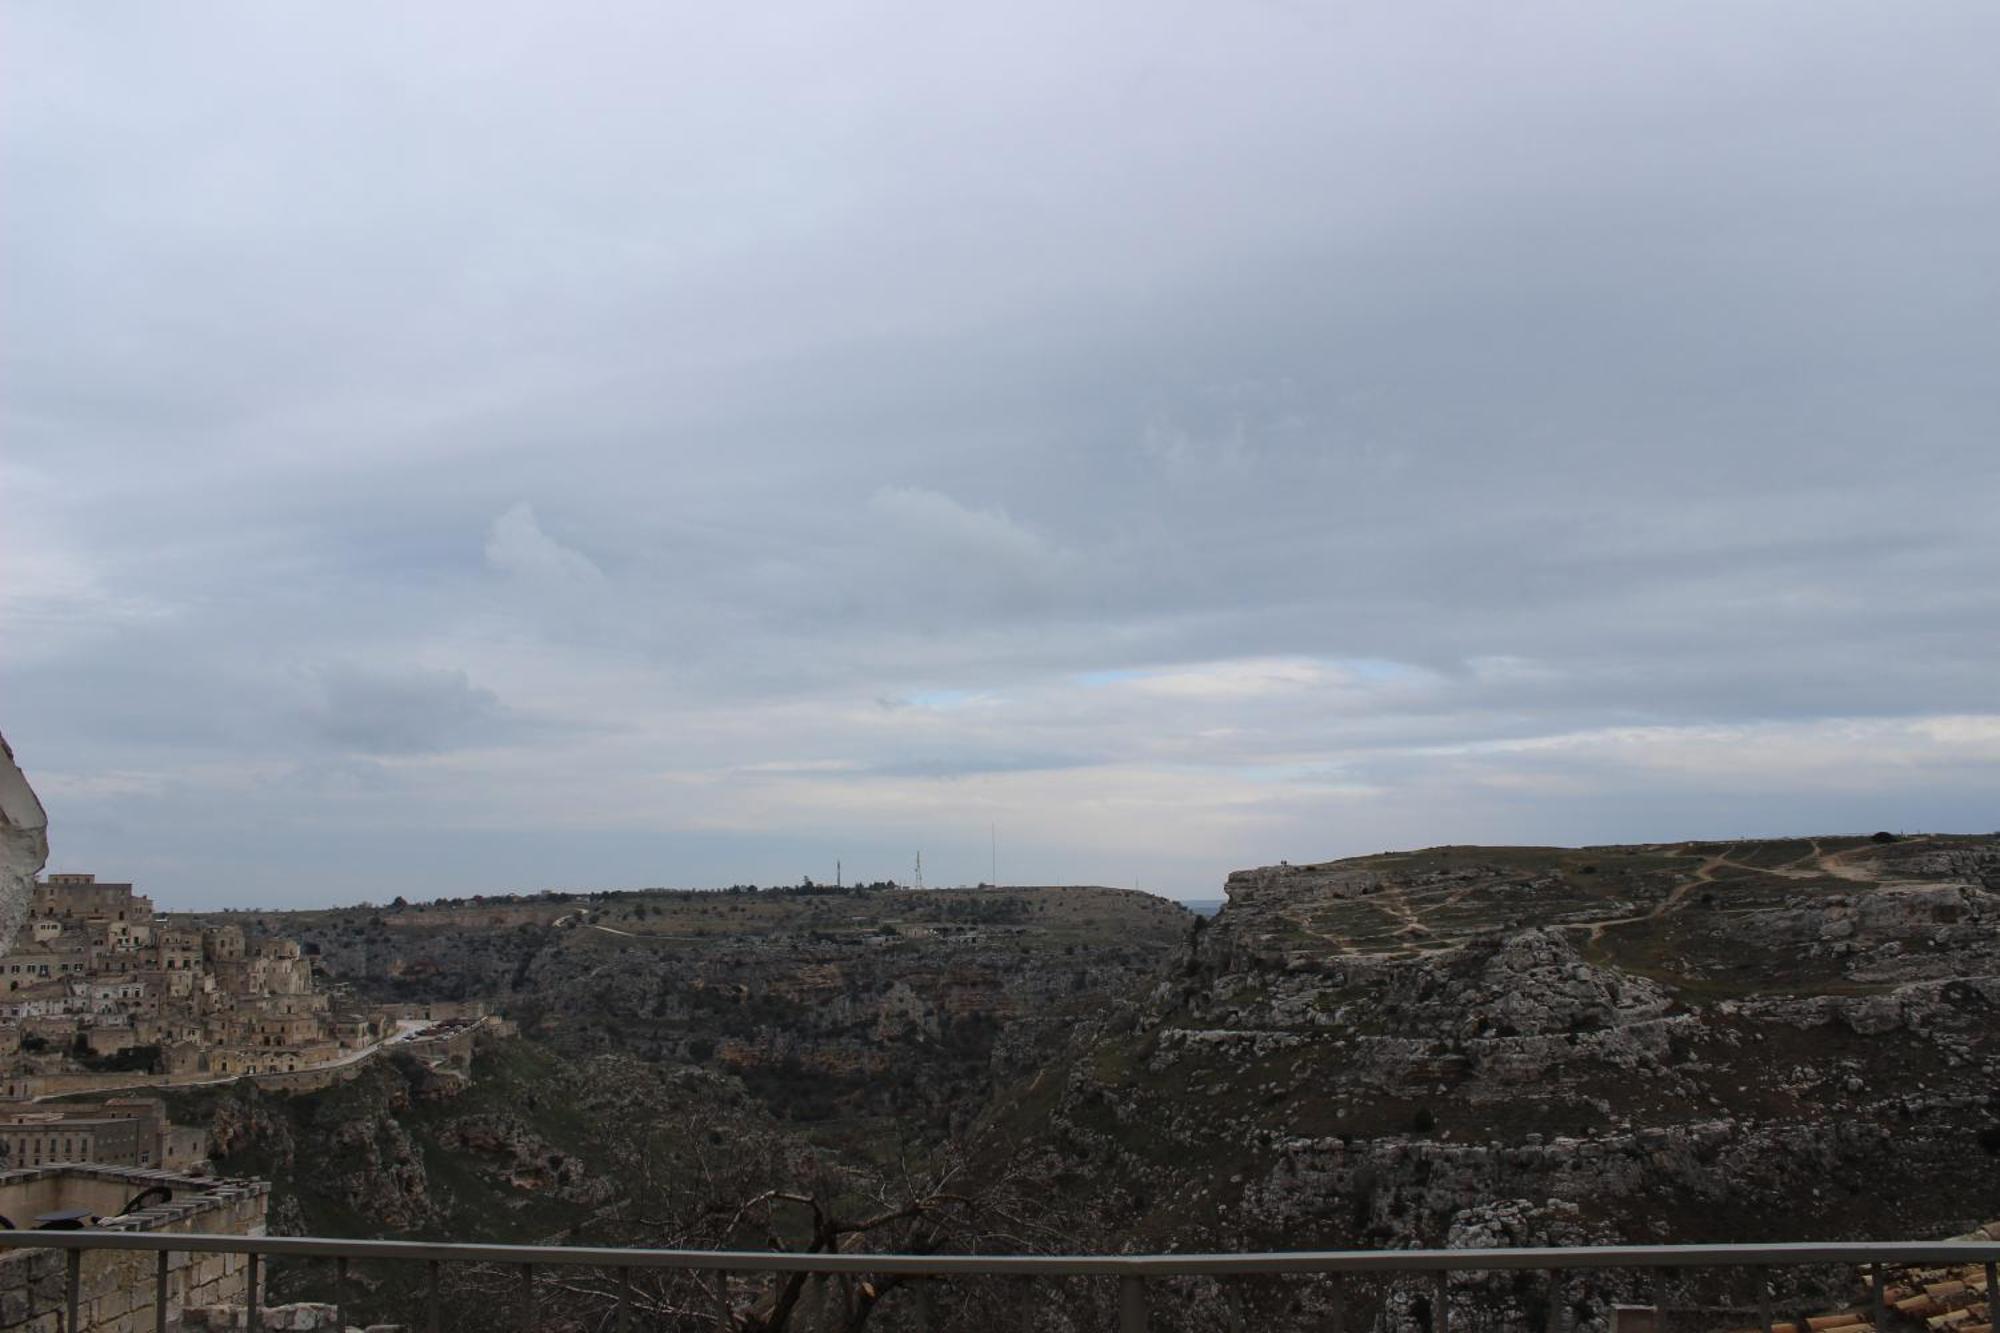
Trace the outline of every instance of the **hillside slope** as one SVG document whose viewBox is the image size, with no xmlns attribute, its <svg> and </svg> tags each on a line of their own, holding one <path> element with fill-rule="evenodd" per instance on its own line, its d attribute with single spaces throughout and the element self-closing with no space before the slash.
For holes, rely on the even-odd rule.
<svg viewBox="0 0 2000 1333">
<path fill-rule="evenodd" d="M 1888 843 L 1845 839 L 1553 849 L 1464 847 L 1241 872 L 1228 879 L 1228 902 L 1145 1001 L 1079 1033 L 1065 1060 L 1014 1088 L 987 1123 L 988 1143 L 1036 1156 L 1083 1228 L 1103 1242 L 1194 1249 L 1919 1237 L 1956 1234 L 2000 1214 L 2000 839 L 1935 837 Z"/>
<path fill-rule="evenodd" d="M 1062 887 L 985 890 L 785 890 L 528 896 L 308 912 L 236 914 L 228 918 L 256 932 L 300 939 L 329 980 L 379 1000 L 484 999 L 518 1022 L 525 1034 L 571 1057 L 618 1053 L 664 1064 L 692 1063 L 740 1076 L 757 1099 L 781 1117 L 875 1136 L 885 1132 L 940 1137 L 983 1105 L 997 1082 L 1033 1068 L 1058 1049 L 1075 1021 L 1152 978 L 1192 927 L 1193 916 L 1168 900 L 1121 889 Z"/>
</svg>

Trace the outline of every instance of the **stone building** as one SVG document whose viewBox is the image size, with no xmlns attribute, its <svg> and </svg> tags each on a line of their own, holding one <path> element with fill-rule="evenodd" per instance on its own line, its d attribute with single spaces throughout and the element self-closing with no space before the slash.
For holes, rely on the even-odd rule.
<svg viewBox="0 0 2000 1333">
<path fill-rule="evenodd" d="M 134 928 L 150 928 L 154 914 L 152 900 L 135 894 L 131 883 L 98 882 L 94 874 L 50 874 L 35 885 L 31 909 L 31 915 L 53 919 L 86 921 L 96 918 Z"/>
<path fill-rule="evenodd" d="M 169 1145 L 174 1133 L 161 1102 L 148 1098 L 127 1098 L 98 1103 L 40 1103 L 0 1108 L 0 1165 L 19 1169 L 61 1162 L 153 1168 L 176 1165 Z"/>
<path fill-rule="evenodd" d="M 260 1181 L 219 1181 L 162 1171 L 100 1166 L 60 1165 L 0 1172 L 0 1214 L 15 1228 L 33 1227 L 36 1217 L 76 1211 L 91 1216 L 93 1229 L 132 1232 L 205 1233 L 249 1236 L 265 1235 L 269 1185 Z M 151 1251 L 82 1250 L 79 1317 L 74 1333 L 109 1333 L 156 1326 L 156 1256 Z M 0 1333 L 51 1333 L 63 1325 L 65 1299 L 65 1254 L 53 1249 L 9 1248 L 0 1251 Z M 248 1297 L 249 1264 L 245 1255 L 169 1253 L 166 1309 L 170 1326 L 179 1326 L 187 1308 L 246 1304 Z"/>
</svg>

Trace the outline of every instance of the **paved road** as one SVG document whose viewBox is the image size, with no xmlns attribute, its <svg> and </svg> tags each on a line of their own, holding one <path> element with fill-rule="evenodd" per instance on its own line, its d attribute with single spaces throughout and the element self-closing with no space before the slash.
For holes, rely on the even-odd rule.
<svg viewBox="0 0 2000 1333">
<path fill-rule="evenodd" d="M 268 1077 L 269 1073 L 238 1073 L 203 1079 L 166 1082 L 154 1081 L 39 1095 L 29 1100 L 38 1102 L 73 1096 L 106 1094 L 130 1091 L 169 1090 L 226 1085 L 247 1078 Z M 347 1067 L 376 1056 L 389 1047 L 408 1042 L 414 1033 L 432 1025 L 426 1020 L 399 1020 L 396 1032 L 374 1044 L 335 1060 L 289 1072 L 305 1073 Z"/>
</svg>

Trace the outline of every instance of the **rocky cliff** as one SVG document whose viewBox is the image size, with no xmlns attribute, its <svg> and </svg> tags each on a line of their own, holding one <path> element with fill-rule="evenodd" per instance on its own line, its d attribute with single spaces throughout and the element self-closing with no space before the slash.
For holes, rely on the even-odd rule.
<svg viewBox="0 0 2000 1333">
<path fill-rule="evenodd" d="M 39 800 L 18 765 L 4 737 L 0 735 L 0 940 L 11 940 L 31 906 L 34 881 L 47 860 L 46 817 Z"/>
<path fill-rule="evenodd" d="M 572 1062 L 527 1039 L 482 1040 L 467 1072 L 434 1069 L 405 1055 L 374 1062 L 349 1082 L 312 1093 L 288 1094 L 241 1083 L 168 1094 L 174 1119 L 208 1129 L 217 1172 L 272 1181 L 270 1223 L 273 1233 L 537 1243 L 631 1243 L 645 1235 L 641 1220 L 697 1217 L 783 1183 L 804 1142 L 764 1116 L 736 1079 L 698 1069 L 660 1066 L 609 1054 Z M 403 1321 L 417 1308 L 419 1273 L 391 1265 L 362 1272 L 358 1308 L 372 1317 Z M 277 1299 L 326 1299 L 331 1295 L 323 1265 L 275 1262 L 271 1271 Z M 466 1333 L 491 1327 L 480 1311 L 453 1311 L 446 1326 Z M 454 1282 L 483 1282 L 491 1276 L 468 1270 L 451 1275 Z M 738 1165 L 734 1176 L 716 1168 L 721 1159 Z"/>
<path fill-rule="evenodd" d="M 892 1116 L 903 1131 L 934 1138 L 975 1114 L 999 1083 L 1028 1072 L 1058 1050 L 1075 1022 L 1150 981 L 1192 927 L 1192 915 L 1167 900 L 1125 890 L 1066 887 L 918 892 L 883 890 L 558 895 L 230 917 L 253 931 L 301 939 L 325 976 L 375 1000 L 483 999 L 502 1010 L 536 1040 L 574 1058 L 620 1053 L 663 1064 L 691 1063 L 736 1076 L 775 1114 L 811 1124 Z"/>
<path fill-rule="evenodd" d="M 1845 840 L 1550 849 L 1460 848 L 1241 872 L 1228 880 L 1228 903 L 1145 998 L 1078 1035 L 1065 1059 L 1015 1088 L 988 1120 L 989 1141 L 1038 1157 L 1083 1231 L 1141 1246 L 1201 1249 L 1919 1237 L 1956 1234 L 2000 1213 L 2000 839 Z M 1390 1326 L 1413 1325 L 1405 1293 L 1387 1292 L 1377 1312 Z M 1478 1293 L 1486 1310 L 1529 1301 L 1511 1288 Z"/>
<path fill-rule="evenodd" d="M 1218 918 L 1198 926 L 1163 904 L 1075 889 L 981 895 L 792 895 L 393 907 L 273 923 L 317 942 L 323 967 L 386 996 L 421 982 L 494 998 L 525 1019 L 533 1038 L 487 1046 L 467 1080 L 400 1061 L 326 1094 L 284 1100 L 242 1089 L 199 1094 L 225 1169 L 277 1178 L 280 1225 L 337 1231 L 693 1243 L 721 1203 L 806 1179 L 871 1198 L 871 1168 L 968 1121 L 983 1180 L 1006 1178 L 1008 1243 L 1065 1249 L 1262 1249 L 1944 1237 L 2000 1215 L 2000 839 L 1936 837 L 1554 849 L 1455 848 L 1239 873 Z M 1185 1281 L 1157 1289 L 1158 1328 L 1312 1328 L 1327 1315 L 1323 1284 Z M 1024 1333 L 1103 1324 L 1105 1292 L 1076 1283 L 1010 1294 L 938 1293 L 935 1306 Z M 1449 1298 L 1496 1329 L 1542 1327 L 1551 1294 L 1538 1276 L 1462 1278 Z M 1434 1323 L 1426 1287 L 1388 1280 L 1349 1287 L 1350 1326 L 1414 1333 Z M 1565 1290 L 1574 1328 L 1602 1328 L 1612 1301 L 1652 1295 L 1646 1275 L 1602 1273 Z M 1677 1279 L 1670 1300 L 1720 1310 L 1746 1307 L 1740 1274 Z M 1847 1274 L 1784 1273 L 1781 1302 L 1839 1302 Z M 913 1328 L 914 1305 L 888 1302 L 870 1327 Z"/>
</svg>

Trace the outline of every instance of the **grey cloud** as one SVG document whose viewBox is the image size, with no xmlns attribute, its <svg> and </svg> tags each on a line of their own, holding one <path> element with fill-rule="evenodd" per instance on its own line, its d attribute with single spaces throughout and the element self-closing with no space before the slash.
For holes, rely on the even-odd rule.
<svg viewBox="0 0 2000 1333">
<path fill-rule="evenodd" d="M 284 774 L 280 781 L 284 788 L 319 798 L 396 793 L 401 788 L 392 771 L 377 760 L 348 755 L 306 762 Z"/>
<path fill-rule="evenodd" d="M 1103 761 L 1104 756 L 1068 753 L 1000 752 L 964 750 L 931 757 L 909 755 L 864 767 L 861 772 L 888 777 L 950 778 L 996 774 L 1030 773 L 1084 768 Z"/>
<path fill-rule="evenodd" d="M 337 746 L 366 755 L 410 755 L 499 743 L 519 737 L 529 728 L 490 691 L 473 685 L 464 671 L 415 669 L 394 671 L 345 664 L 320 668 L 315 675 L 323 699 L 312 720 L 320 737 Z"/>
<path fill-rule="evenodd" d="M 956 555 L 974 563 L 989 564 L 1041 579 L 1055 573 L 1055 555 L 1039 539 L 999 511 L 971 509 L 945 495 L 915 487 L 892 487 L 880 490 L 870 499 L 871 512 L 915 538 L 922 556 Z"/>
<path fill-rule="evenodd" d="M 1679 745 L 1463 749 L 1639 727 L 1682 737 L 1775 725 L 1868 738 L 1841 763 L 1905 746 L 1884 720 L 2000 714 L 2000 454 L 1995 454 L 2000 187 L 1986 127 L 2000 122 L 1992 6 L 1946 2 L 1909 17 L 1862 3 L 1507 7 L 1043 6 L 869 13 L 428 5 L 389 44 L 366 7 L 187 5 L 166 14 L 17 5 L 2 20 L 14 76 L 0 86 L 5 368 L 0 693 L 22 762 L 60 776 L 54 834 L 136 861 L 175 819 L 225 827 L 246 800 L 271 832 L 257 863 L 395 823 L 418 862 L 504 876 L 468 830 L 511 818 L 561 847 L 577 872 L 729 880 L 800 871 L 774 862 L 845 837 L 882 853 L 1005 816 L 1021 859 L 1055 878 L 1113 869 L 1200 894 L 1232 863 L 1344 851 L 1357 841 L 1679 835 L 1738 818 L 1748 798 L 1705 800 L 1645 764 Z M 1912 740 L 1896 759 L 1912 824 L 2000 800 L 2000 774 L 1977 753 Z M 1749 802 L 1770 823 L 1894 822 L 1822 784 L 1822 749 Z M 1114 675 L 1208 671 L 1238 692 L 1116 688 Z M 154 865 L 163 890 L 228 874 L 182 850 Z M 1237 688 L 1276 662 L 1311 679 L 1267 694 Z"/>
</svg>

